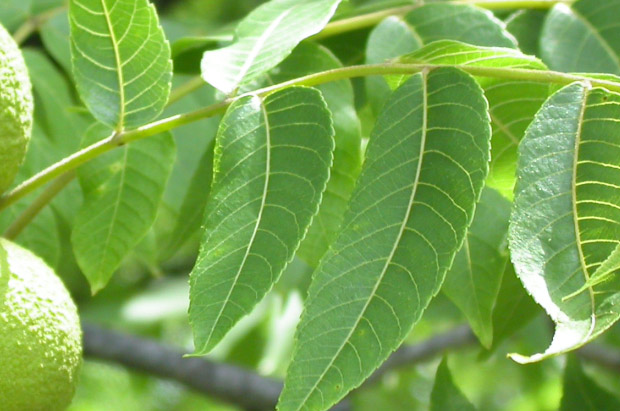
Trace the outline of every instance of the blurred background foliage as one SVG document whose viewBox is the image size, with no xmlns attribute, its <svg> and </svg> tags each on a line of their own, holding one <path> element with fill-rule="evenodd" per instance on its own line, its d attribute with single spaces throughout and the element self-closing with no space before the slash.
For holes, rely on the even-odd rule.
<svg viewBox="0 0 620 411">
<path fill-rule="evenodd" d="M 178 147 L 178 158 L 154 227 L 106 288 L 95 296 L 91 296 L 88 287 L 73 258 L 69 239 L 73 216 L 82 201 L 76 181 L 54 201 L 51 207 L 41 214 L 19 239 L 53 265 L 70 288 L 80 307 L 82 319 L 192 350 L 192 339 L 187 317 L 188 295 L 188 274 L 196 256 L 203 196 L 196 195 L 193 188 L 204 186 L 206 159 L 219 119 L 214 117 L 174 130 Z M 522 367 L 506 359 L 506 352 L 535 352 L 544 348 L 552 336 L 552 326 L 540 311 L 517 333 L 489 352 L 473 346 L 448 354 L 449 365 L 458 386 L 478 409 L 521 411 L 558 409 L 562 396 L 562 371 L 565 360 L 560 358 Z M 33 80 L 36 104 L 34 139 L 28 158 L 20 176 L 21 180 L 77 149 L 82 135 L 90 120 L 78 99 L 71 81 L 66 12 L 59 12 L 24 43 L 25 54 Z M 295 258 L 275 288 L 250 316 L 241 321 L 208 358 L 246 367 L 266 376 L 282 378 L 290 356 L 294 332 L 312 268 Z M 70 409 L 74 411 L 109 410 L 137 411 L 164 410 L 232 410 L 236 408 L 189 391 L 175 383 L 139 374 L 115 365 L 86 360 L 77 394 Z M 258 0 L 155 0 L 166 32 L 177 53 L 175 85 L 183 84 L 196 74 L 202 50 L 216 47 L 230 40 L 236 22 L 264 1 Z M 375 384 L 353 394 L 355 408 L 363 411 L 428 409 L 435 374 L 440 358 L 423 364 L 390 371 Z M 441 294 L 434 300 L 407 343 L 422 341 L 467 321 L 449 299 Z M 527 53 L 538 53 L 538 35 L 545 12 L 499 13 Z M 24 0 L 0 9 L 0 21 L 15 33 L 30 16 L 63 7 L 63 0 Z M 370 30 L 364 29 L 332 37 L 321 42 L 345 64 L 364 62 L 364 46 Z M 169 107 L 166 114 L 184 112 L 208 105 L 220 98 L 211 87 L 203 88 Z M 406 1 L 374 0 L 348 0 L 338 9 L 341 16 L 411 3 Z M 372 110 L 366 101 L 363 80 L 354 80 L 356 102 L 365 135 L 373 124 Z M 620 392 L 620 379 L 601 368 L 588 364 L 585 373 L 612 392 Z M 620 330 L 616 327 L 601 338 L 601 342 L 620 348 Z M 23 202 L 0 217 L 0 228 L 5 228 L 9 222 L 28 202 Z"/>
</svg>

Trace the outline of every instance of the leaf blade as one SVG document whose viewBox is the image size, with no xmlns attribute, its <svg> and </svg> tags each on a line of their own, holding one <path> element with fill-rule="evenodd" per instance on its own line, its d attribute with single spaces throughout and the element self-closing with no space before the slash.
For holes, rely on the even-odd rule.
<svg viewBox="0 0 620 411">
<path fill-rule="evenodd" d="M 79 93 L 85 104 L 99 121 L 119 131 L 138 127 L 157 117 L 162 111 L 168 99 L 171 85 L 172 65 L 170 58 L 170 48 L 159 22 L 154 6 L 146 0 L 71 0 L 69 13 L 71 29 L 71 44 L 73 71 Z"/>
<path fill-rule="evenodd" d="M 515 206 L 512 213 L 509 239 L 512 258 L 516 271 L 528 291 L 556 323 L 556 332 L 550 347 L 543 353 L 527 356 L 513 354 L 512 358 L 521 363 L 533 362 L 575 349 L 597 337 L 620 318 L 618 285 L 616 281 L 589 288 L 588 292 L 566 298 L 587 283 L 597 267 L 604 263 L 620 240 L 620 215 L 609 205 L 617 203 L 619 194 L 616 185 L 620 178 L 614 170 L 618 162 L 614 155 L 618 149 L 616 139 L 619 127 L 612 119 L 620 117 L 620 95 L 576 83 L 565 87 L 552 96 L 537 115 L 519 149 L 520 157 L 518 167 L 519 183 L 515 191 Z"/>
<path fill-rule="evenodd" d="M 209 83 L 226 94 L 230 94 L 241 85 L 259 76 L 279 63 L 304 39 L 320 31 L 327 23 L 334 13 L 341 0 L 312 0 L 301 2 L 293 0 L 273 0 L 257 8 L 238 25 L 235 34 L 236 42 L 225 48 L 205 52 L 201 63 L 202 77 Z"/>
<path fill-rule="evenodd" d="M 147 233 L 153 223 L 174 161 L 175 151 L 174 139 L 166 133 L 127 145 L 91 161 L 78 169 L 78 175 L 84 194 L 84 202 L 77 215 L 71 238 L 77 262 L 89 281 L 93 294 L 105 286 L 124 258 L 140 241 Z M 94 142 L 111 132 L 104 125 L 96 125 L 88 131 L 85 142 Z"/>
<path fill-rule="evenodd" d="M 437 291 L 471 220 L 474 206 L 487 172 L 490 131 L 483 92 L 471 77 L 455 69 L 442 69 L 414 76 L 396 91 L 386 106 L 371 137 L 364 166 L 353 194 L 339 235 L 323 259 L 314 275 L 305 310 L 296 334 L 297 344 L 279 404 L 280 410 L 328 408 L 365 379 L 403 340 Z M 462 143 L 458 152 L 444 144 L 452 137 Z M 430 193 L 445 192 L 445 197 Z M 455 121 L 456 117 L 472 121 Z M 381 212 L 385 204 L 389 212 Z M 441 168 L 443 176 L 435 174 Z M 411 212 L 413 203 L 417 212 Z"/>
<path fill-rule="evenodd" d="M 444 357 L 441 362 L 437 370 L 436 375 L 431 394 L 431 400 L 430 411 L 453 410 L 474 411 L 476 409 L 455 384 L 448 365 L 447 357 Z"/>
<path fill-rule="evenodd" d="M 502 278 L 508 258 L 506 247 L 506 239 L 510 214 L 510 203 L 496 191 L 486 187 L 476 208 L 473 222 L 469 228 L 462 247 L 457 254 L 451 269 L 447 274 L 442 290 L 461 310 L 467 318 L 471 327 L 484 347 L 490 347 L 493 339 L 493 311 L 500 288 Z"/>
<path fill-rule="evenodd" d="M 232 104 L 223 120 L 217 135 L 212 188 L 205 216 L 205 232 L 198 260 L 190 276 L 190 322 L 193 328 L 197 355 L 205 353 L 214 347 L 234 324 L 254 307 L 272 287 L 298 247 L 319 205 L 327 180 L 332 161 L 333 133 L 331 118 L 320 93 L 313 89 L 295 87 L 274 93 L 263 100 L 254 96 L 247 96 Z"/>
</svg>

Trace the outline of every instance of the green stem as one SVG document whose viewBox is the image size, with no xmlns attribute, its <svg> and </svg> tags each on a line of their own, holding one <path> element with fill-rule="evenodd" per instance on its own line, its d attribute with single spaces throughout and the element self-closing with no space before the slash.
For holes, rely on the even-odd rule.
<svg viewBox="0 0 620 411">
<path fill-rule="evenodd" d="M 604 87 L 611 91 L 620 93 L 620 83 L 559 72 L 501 67 L 481 67 L 457 65 L 384 63 L 380 64 L 352 66 L 320 72 L 264 88 L 220 102 L 196 111 L 172 116 L 146 125 L 137 129 L 115 134 L 82 150 L 47 168 L 0 197 L 0 210 L 4 209 L 28 194 L 61 175 L 98 156 L 119 146 L 167 131 L 203 119 L 223 113 L 233 101 L 249 94 L 264 96 L 290 86 L 313 86 L 338 80 L 375 75 L 411 75 L 421 71 L 449 67 L 458 68 L 472 75 L 477 76 L 565 85 L 578 81 L 586 82 L 595 87 Z"/>
<path fill-rule="evenodd" d="M 75 178 L 76 174 L 75 170 L 72 170 L 59 177 L 48 186 L 35 201 L 34 201 L 18 216 L 6 230 L 3 236 L 8 239 L 15 239 L 22 231 L 39 213 L 43 208 Z"/>
<path fill-rule="evenodd" d="M 423 5 L 423 1 L 419 1 L 415 4 L 391 8 L 332 21 L 320 32 L 311 37 L 310 40 L 319 40 L 351 31 L 362 29 L 374 26 L 386 18 L 392 16 L 402 16 Z M 522 9 L 548 9 L 559 3 L 570 4 L 573 0 L 459 0 L 449 2 L 453 4 L 468 4 L 491 10 Z"/>
<path fill-rule="evenodd" d="M 17 29 L 13 35 L 14 40 L 18 44 L 22 44 L 26 40 L 36 31 L 49 20 L 58 14 L 66 10 L 66 6 L 60 6 L 29 18 Z"/>
<path fill-rule="evenodd" d="M 184 97 L 199 89 L 207 83 L 200 76 L 196 76 L 185 83 L 177 87 L 171 92 L 167 105 L 170 106 Z"/>
</svg>

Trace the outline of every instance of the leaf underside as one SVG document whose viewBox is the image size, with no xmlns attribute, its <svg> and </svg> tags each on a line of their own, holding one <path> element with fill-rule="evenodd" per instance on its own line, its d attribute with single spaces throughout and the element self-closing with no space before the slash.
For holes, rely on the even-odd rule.
<svg viewBox="0 0 620 411">
<path fill-rule="evenodd" d="M 490 129 L 485 101 L 480 88 L 471 77 L 455 69 L 441 69 L 413 76 L 394 93 L 386 105 L 371 136 L 364 165 L 353 194 L 339 235 L 322 260 L 314 275 L 304 313 L 296 335 L 296 347 L 279 404 L 280 410 L 327 409 L 372 373 L 405 338 L 441 285 L 445 274 L 461 244 L 488 171 Z"/>
<path fill-rule="evenodd" d="M 105 286 L 126 255 L 144 238 L 154 221 L 175 157 L 175 146 L 174 141 L 168 132 L 118 148 L 93 160 L 78 169 L 78 175 L 84 194 L 84 202 L 76 217 L 71 239 L 77 262 L 90 283 L 93 294 Z M 94 125 L 87 133 L 84 144 L 93 143 L 110 134 L 111 130 L 102 125 Z"/>
<path fill-rule="evenodd" d="M 556 323 L 556 332 L 550 347 L 543 353 L 527 357 L 515 354 L 512 358 L 521 363 L 536 361 L 575 349 L 595 338 L 620 318 L 618 284 L 617 279 L 596 285 L 576 294 L 617 247 L 620 241 L 620 124 L 616 119 L 620 117 L 620 95 L 599 88 L 591 89 L 582 84 L 575 83 L 562 89 L 551 97 L 536 116 L 519 148 L 518 178 L 509 236 L 511 255 L 516 271 L 527 290 Z"/>
<path fill-rule="evenodd" d="M 201 64 L 202 78 L 217 89 L 227 94 L 234 92 L 238 87 L 256 78 L 277 65 L 304 39 L 320 31 L 329 21 L 341 0 L 308 0 L 301 2 L 297 0 L 272 0 L 260 6 L 239 23 L 235 32 L 235 42 L 231 45 L 221 49 L 205 52 Z"/>
<path fill-rule="evenodd" d="M 190 321 L 193 328 L 197 355 L 204 354 L 212 349 L 239 319 L 249 313 L 271 288 L 293 256 L 317 211 L 328 179 L 333 157 L 333 128 L 330 114 L 320 93 L 314 89 L 293 87 L 271 94 L 263 100 L 255 96 L 247 96 L 233 103 L 222 120 L 216 139 L 213 182 L 205 216 L 205 232 L 197 262 L 190 276 Z"/>
<path fill-rule="evenodd" d="M 160 26 L 155 8 L 148 0 L 70 0 L 71 42 L 73 69 L 76 85 L 82 99 L 97 120 L 117 130 L 136 128 L 156 118 L 162 111 L 167 102 L 171 86 L 172 70 L 172 63 L 170 59 L 170 47 Z"/>
</svg>

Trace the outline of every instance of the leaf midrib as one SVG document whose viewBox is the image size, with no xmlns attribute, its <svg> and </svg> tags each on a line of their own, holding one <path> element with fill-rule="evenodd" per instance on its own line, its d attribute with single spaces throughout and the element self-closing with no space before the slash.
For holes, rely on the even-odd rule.
<svg viewBox="0 0 620 411">
<path fill-rule="evenodd" d="M 123 157 L 122 164 L 122 169 L 119 184 L 119 188 L 115 202 L 114 207 L 107 234 L 105 238 L 105 242 L 103 248 L 103 252 L 99 262 L 97 270 L 95 271 L 99 277 L 104 270 L 103 265 L 107 257 L 108 251 L 110 248 L 110 242 L 116 221 L 118 213 L 120 201 L 121 201 L 122 193 L 124 191 L 126 171 L 127 167 L 127 161 L 129 148 L 125 146 Z"/>
<path fill-rule="evenodd" d="M 591 280 L 587 269 L 587 266 L 583 252 L 581 234 L 579 226 L 578 216 L 576 191 L 579 150 L 581 142 L 582 129 L 590 87 L 584 86 L 582 103 L 580 109 L 576 134 L 575 138 L 573 160 L 571 187 L 572 216 L 575 232 L 577 249 L 578 249 L 579 260 L 586 284 Z M 588 291 L 590 299 L 592 318 L 591 316 L 592 325 L 590 329 L 590 333 L 594 330 L 595 316 L 595 305 L 593 288 L 588 286 Z"/>
<path fill-rule="evenodd" d="M 263 117 L 265 132 L 265 145 L 266 149 L 265 170 L 265 180 L 262 193 L 260 206 L 255 225 L 239 268 L 234 278 L 228 293 L 216 318 L 204 345 L 206 351 L 209 347 L 213 334 L 217 327 L 222 317 L 223 312 L 228 305 L 233 291 L 236 287 L 240 276 L 243 271 L 260 225 L 262 221 L 262 215 L 265 208 L 270 181 L 271 139 L 270 123 L 264 103 L 259 97 L 254 97 L 259 100 L 261 113 Z"/>
<path fill-rule="evenodd" d="M 100 0 L 104 11 L 104 15 L 108 28 L 117 66 L 117 76 L 119 84 L 119 95 L 120 103 L 119 121 L 115 129 L 121 133 L 124 127 L 125 109 L 125 102 L 124 79 L 122 68 L 122 63 L 120 60 L 120 54 L 115 34 L 105 0 Z M 134 5 L 134 11 L 135 9 L 135 3 Z"/>
<path fill-rule="evenodd" d="M 423 156 L 426 146 L 427 128 L 428 106 L 427 81 L 428 72 L 424 71 L 420 73 L 422 77 L 422 88 L 423 100 L 422 104 L 423 110 L 422 128 L 422 133 L 420 146 L 419 159 L 413 184 L 412 185 L 412 190 L 405 216 L 401 225 L 396 239 L 380 275 L 375 284 L 370 295 L 361 311 L 360 316 L 356 319 L 355 323 L 331 360 L 308 393 L 301 402 L 299 409 L 305 404 L 307 400 L 314 392 L 336 360 L 358 326 L 366 311 L 377 291 L 392 260 L 404 233 L 412 211 L 414 200 L 416 195 L 423 162 Z"/>
</svg>

